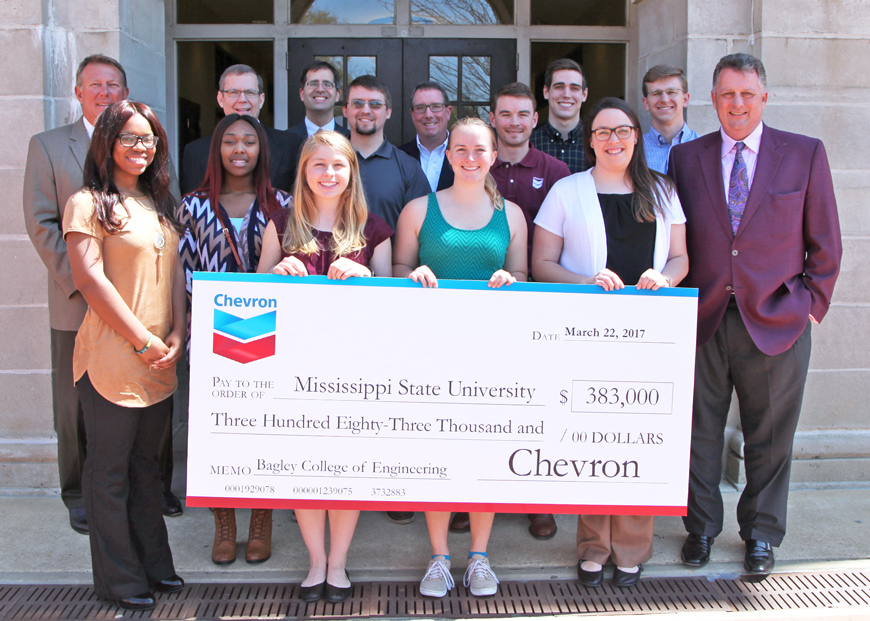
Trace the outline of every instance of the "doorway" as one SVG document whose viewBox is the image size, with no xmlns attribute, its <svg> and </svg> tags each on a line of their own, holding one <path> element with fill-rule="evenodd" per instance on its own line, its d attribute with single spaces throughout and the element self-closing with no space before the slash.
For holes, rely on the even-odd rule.
<svg viewBox="0 0 870 621">
<path fill-rule="evenodd" d="M 336 106 L 336 117 L 340 117 L 348 83 L 360 75 L 374 74 L 389 87 L 393 103 L 392 115 L 385 128 L 386 138 L 397 146 L 414 138 L 415 133 L 409 109 L 415 86 L 423 81 L 434 80 L 446 88 L 454 113 L 454 120 L 466 116 L 478 116 L 487 120 L 492 95 L 503 85 L 517 80 L 516 39 L 334 39 L 319 38 L 315 39 L 288 39 L 289 77 L 288 122 L 289 127 L 301 121 L 306 111 L 298 95 L 301 70 L 315 59 L 330 62 L 338 69 L 341 77 L 342 99 Z"/>
</svg>

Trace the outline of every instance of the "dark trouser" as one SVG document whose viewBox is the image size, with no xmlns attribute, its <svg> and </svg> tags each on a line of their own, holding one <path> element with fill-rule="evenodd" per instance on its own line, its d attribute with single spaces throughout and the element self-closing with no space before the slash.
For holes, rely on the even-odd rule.
<svg viewBox="0 0 870 621">
<path fill-rule="evenodd" d="M 786 532 L 787 504 L 793 441 L 799 417 L 811 351 L 811 329 L 809 325 L 790 349 L 776 356 L 765 355 L 755 345 L 746 329 L 735 303 L 728 306 L 721 324 L 709 342 L 697 348 L 696 358 L 688 513 L 683 519 L 687 532 L 716 537 L 723 529 L 723 504 L 719 488 L 724 444 L 724 431 L 733 389 L 737 392 L 744 443 L 746 485 L 738 503 L 737 516 L 741 539 L 758 539 L 779 547 Z"/>
<path fill-rule="evenodd" d="M 83 485 L 85 508 L 88 517 L 95 593 L 101 597 L 116 599 L 131 597 L 148 591 L 150 583 L 171 577 L 175 572 L 165 524 L 161 509 L 161 485 L 157 460 L 158 446 L 172 407 L 172 398 L 144 408 L 128 408 L 109 402 L 96 392 L 86 373 L 77 384 L 81 399 L 90 449 L 84 464 Z"/>
<path fill-rule="evenodd" d="M 62 500 L 68 509 L 82 507 L 82 470 L 86 453 L 86 437 L 79 396 L 74 383 L 72 365 L 76 331 L 64 331 L 51 329 L 50 336 L 52 372 L 51 371 L 54 427 L 57 437 L 57 445 L 59 480 Z"/>
</svg>

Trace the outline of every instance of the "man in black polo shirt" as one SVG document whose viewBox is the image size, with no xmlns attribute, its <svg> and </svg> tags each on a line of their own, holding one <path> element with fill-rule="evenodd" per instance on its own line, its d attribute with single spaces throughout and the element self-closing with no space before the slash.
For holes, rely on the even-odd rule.
<svg viewBox="0 0 870 621">
<path fill-rule="evenodd" d="M 385 139 L 384 127 L 392 112 L 390 93 L 385 84 L 373 75 L 363 75 L 352 81 L 349 86 L 344 113 L 351 131 L 351 142 L 358 155 L 361 178 L 369 210 L 380 216 L 395 230 L 399 214 L 408 202 L 430 192 L 429 183 L 418 162 Z"/>
<path fill-rule="evenodd" d="M 531 137 L 531 144 L 537 149 L 566 163 L 572 174 L 586 170 L 590 167 L 586 161 L 582 134 L 581 107 L 588 95 L 587 81 L 581 67 L 576 61 L 564 58 L 555 61 L 548 66 L 545 76 L 544 97 L 549 103 L 548 122 L 537 127 Z"/>
</svg>

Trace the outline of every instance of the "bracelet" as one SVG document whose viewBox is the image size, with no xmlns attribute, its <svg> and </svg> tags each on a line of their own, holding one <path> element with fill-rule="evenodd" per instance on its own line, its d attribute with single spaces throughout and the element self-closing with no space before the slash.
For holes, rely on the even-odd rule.
<svg viewBox="0 0 870 621">
<path fill-rule="evenodd" d="M 134 346 L 134 352 L 138 355 L 140 355 L 144 353 L 149 349 L 152 344 L 153 340 L 153 334 L 149 332 L 149 337 L 147 342 L 141 350 L 136 350 Z"/>
</svg>

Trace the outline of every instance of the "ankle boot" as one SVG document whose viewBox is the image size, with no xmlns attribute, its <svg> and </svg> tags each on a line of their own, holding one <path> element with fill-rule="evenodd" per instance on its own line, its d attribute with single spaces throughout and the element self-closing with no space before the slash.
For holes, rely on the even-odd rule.
<svg viewBox="0 0 870 621">
<path fill-rule="evenodd" d="M 248 563 L 258 563 L 263 562 L 269 559 L 271 555 L 272 509 L 252 509 L 251 516 L 248 540 L 246 549 L 245 558 Z"/>
<path fill-rule="evenodd" d="M 212 551 L 212 561 L 216 564 L 220 565 L 229 564 L 235 561 L 236 557 L 236 531 L 235 510 L 231 508 L 215 508 L 213 511 L 215 523 L 215 533 Z"/>
</svg>

